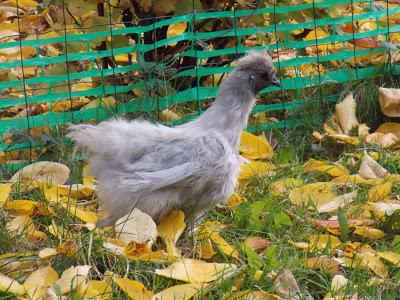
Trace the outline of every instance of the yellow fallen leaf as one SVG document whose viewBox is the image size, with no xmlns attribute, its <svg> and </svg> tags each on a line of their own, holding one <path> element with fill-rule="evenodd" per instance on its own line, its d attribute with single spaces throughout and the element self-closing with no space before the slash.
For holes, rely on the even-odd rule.
<svg viewBox="0 0 400 300">
<path fill-rule="evenodd" d="M 124 292 L 132 299 L 137 300 L 151 300 L 154 295 L 154 293 L 150 290 L 146 289 L 146 287 L 141 283 L 139 281 L 133 280 L 126 278 L 120 278 L 113 276 L 113 280 L 121 289 Z"/>
<path fill-rule="evenodd" d="M 153 220 L 150 216 L 140 211 L 138 208 L 134 208 L 131 213 L 119 219 L 116 223 L 115 230 L 119 238 L 127 243 L 133 241 L 139 244 L 147 243 L 152 244 L 157 238 L 158 234 L 157 230 L 157 226 Z"/>
<path fill-rule="evenodd" d="M 394 200 L 385 200 L 387 201 L 370 202 L 368 203 L 376 213 L 383 213 L 389 216 L 390 216 L 395 212 L 398 210 L 400 210 L 400 201 Z"/>
<path fill-rule="evenodd" d="M 71 240 L 67 240 L 57 247 L 57 253 L 61 255 L 64 255 L 68 257 L 72 257 L 78 253 L 79 249 L 79 248 L 75 240 L 75 239 Z"/>
<path fill-rule="evenodd" d="M 207 260 L 212 258 L 217 252 L 214 251 L 212 244 L 211 239 L 206 239 L 203 243 L 200 248 L 200 257 L 201 259 L 205 259 Z"/>
<path fill-rule="evenodd" d="M 230 245 L 226 240 L 221 237 L 219 233 L 225 226 L 217 221 L 208 221 L 203 224 L 197 227 L 196 226 L 197 236 L 197 240 L 211 239 L 214 244 L 218 247 L 221 252 L 229 256 L 236 258 L 238 258 L 238 253 L 237 249 Z"/>
<path fill-rule="evenodd" d="M 247 201 L 247 199 L 246 198 L 242 196 L 237 193 L 234 193 L 232 196 L 231 195 L 227 201 L 227 206 L 232 209 L 236 208 L 236 207 L 242 203 Z"/>
<path fill-rule="evenodd" d="M 42 299 L 45 293 L 47 288 L 51 287 L 58 279 L 58 275 L 56 271 L 50 266 L 45 266 L 47 267 L 42 267 L 38 269 L 29 275 L 25 281 L 23 285 L 30 300 L 37 299 Z"/>
<path fill-rule="evenodd" d="M 370 127 L 369 127 L 364 123 L 358 125 L 358 135 L 359 137 L 363 137 L 365 138 L 368 134 L 369 136 L 369 133 Z"/>
<path fill-rule="evenodd" d="M 83 266 L 77 266 L 75 267 L 73 266 L 65 270 L 61 276 L 61 278 L 57 280 L 54 284 L 54 288 L 57 290 L 60 290 L 62 294 L 66 294 L 74 290 L 83 282 L 87 279 L 91 266 L 85 265 L 81 265 Z"/>
<path fill-rule="evenodd" d="M 372 253 L 368 251 L 363 251 L 360 253 L 356 253 L 353 260 L 350 259 L 346 264 L 347 267 L 351 267 L 355 268 L 356 267 L 367 268 L 369 269 L 377 275 L 382 278 L 383 278 L 387 277 L 388 273 L 388 272 L 385 266 L 379 259 L 376 255 L 375 253 Z"/>
<path fill-rule="evenodd" d="M 0 184 L 0 209 L 7 200 L 11 191 L 11 185 L 7 183 L 3 183 L 5 184 Z"/>
<path fill-rule="evenodd" d="M 400 254 L 395 252 L 389 251 L 383 251 L 381 252 L 377 252 L 377 255 L 387 261 L 397 266 L 400 264 Z"/>
<path fill-rule="evenodd" d="M 241 136 L 241 140 L 239 150 L 243 156 L 249 159 L 267 159 L 271 158 L 273 154 L 273 150 L 269 143 L 265 140 L 248 132 L 243 131 Z"/>
<path fill-rule="evenodd" d="M 337 116 L 335 115 L 331 115 L 326 121 L 323 125 L 324 130 L 328 135 L 335 134 L 343 134 L 343 132 L 338 122 Z"/>
<path fill-rule="evenodd" d="M 395 144 L 400 141 L 400 138 L 398 137 L 393 133 L 386 133 L 386 134 L 378 132 L 377 132 L 369 134 L 365 137 L 365 141 L 370 144 L 373 144 L 381 146 L 383 148 L 387 148 Z"/>
<path fill-rule="evenodd" d="M 39 257 L 43 259 L 47 259 L 55 256 L 58 255 L 58 252 L 56 248 L 45 248 L 41 250 L 40 250 L 38 254 Z"/>
<path fill-rule="evenodd" d="M 168 255 L 169 254 L 177 257 L 181 255 L 180 250 L 176 247 L 176 243 L 183 232 L 186 226 L 184 219 L 184 213 L 181 211 L 173 211 L 168 214 L 168 216 L 163 219 L 157 227 L 158 232 L 160 236 L 164 241 L 166 245 Z"/>
<path fill-rule="evenodd" d="M 311 205 L 311 207 L 316 207 L 317 209 L 321 206 L 329 202 L 338 196 L 332 191 L 332 184 L 324 182 L 317 182 L 313 183 L 307 184 L 301 187 L 296 188 L 290 191 L 289 195 L 289 199 L 292 204 L 299 205 Z"/>
<path fill-rule="evenodd" d="M 130 242 L 126 247 L 122 248 L 122 253 L 119 254 L 123 255 L 128 258 L 136 261 L 155 262 L 165 262 L 173 259 L 176 257 L 171 257 L 166 253 L 162 250 L 160 250 L 153 252 L 151 248 L 146 244 L 138 244 L 134 242 Z"/>
<path fill-rule="evenodd" d="M 22 215 L 32 216 L 35 215 L 46 215 L 54 213 L 54 212 L 50 207 L 46 207 L 45 203 L 31 200 L 9 200 L 4 204 L 3 208 L 7 210 L 12 210 L 16 212 L 17 214 Z"/>
<path fill-rule="evenodd" d="M 342 176 L 344 175 L 348 175 L 349 173 L 347 169 L 343 166 L 338 163 L 333 163 L 311 159 L 303 165 L 303 168 L 307 171 L 317 171 L 325 173 L 334 177 Z"/>
<path fill-rule="evenodd" d="M 31 164 L 23 168 L 14 174 L 10 180 L 11 183 L 14 184 L 22 180 L 24 182 L 29 183 L 33 181 L 51 182 L 62 185 L 65 184 L 68 179 L 70 172 L 69 168 L 63 164 L 54 162 L 46 161 L 43 161 Z"/>
<path fill-rule="evenodd" d="M 92 280 L 86 283 L 87 282 L 85 282 L 79 286 L 78 294 L 83 298 L 86 299 L 111 299 L 112 287 L 111 281 L 109 280 Z"/>
<path fill-rule="evenodd" d="M 347 95 L 340 103 L 336 104 L 335 109 L 337 118 L 342 130 L 344 134 L 348 134 L 353 128 L 357 127 L 359 123 L 356 116 L 356 103 L 353 97 L 353 96 L 352 92 L 351 94 Z"/>
<path fill-rule="evenodd" d="M 259 290 L 255 291 L 247 290 L 242 290 L 240 291 L 236 291 L 225 294 L 222 298 L 222 300 L 281 300 L 284 299 L 277 295 L 265 292 L 266 291 Z M 292 298 L 290 299 L 294 299 L 296 298 Z"/>
<path fill-rule="evenodd" d="M 376 202 L 382 200 L 387 200 L 391 191 L 392 187 L 392 183 L 390 182 L 383 182 L 385 183 L 378 184 L 372 187 L 368 192 L 368 200 L 371 201 Z"/>
<path fill-rule="evenodd" d="M 379 90 L 379 100 L 381 108 L 381 110 L 386 116 L 391 117 L 400 117 L 400 89 L 390 88 L 386 88 L 380 87 Z"/>
<path fill-rule="evenodd" d="M 352 192 L 338 196 L 332 199 L 325 203 L 318 206 L 317 209 L 318 212 L 321 213 L 331 212 L 336 210 L 340 207 L 342 207 L 354 201 L 355 198 L 357 194 L 357 190 Z"/>
<path fill-rule="evenodd" d="M 294 188 L 301 186 L 304 182 L 300 179 L 294 178 L 285 178 L 277 181 L 271 184 L 270 189 L 270 193 L 275 196 L 285 196 L 288 192 Z"/>
<path fill-rule="evenodd" d="M 186 31 L 187 27 L 187 22 L 182 22 L 178 23 L 170 24 L 167 30 L 167 38 L 171 38 L 180 35 Z M 171 46 L 175 46 L 177 43 L 177 42 L 173 42 L 168 44 Z"/>
<path fill-rule="evenodd" d="M 275 165 L 266 162 L 256 161 L 252 161 L 249 163 L 243 164 L 241 167 L 241 171 L 238 178 L 241 181 L 248 180 L 255 176 L 263 176 L 270 175 L 274 174 Z"/>
<path fill-rule="evenodd" d="M 323 250 L 327 248 L 329 248 L 334 249 L 339 247 L 342 243 L 338 238 L 332 235 L 326 234 L 322 234 L 320 235 L 312 235 L 308 237 L 309 242 L 311 249 L 316 250 Z"/>
<path fill-rule="evenodd" d="M 340 291 L 345 289 L 348 284 L 348 279 L 342 275 L 336 275 L 332 278 L 331 287 L 332 292 L 336 293 Z"/>
<path fill-rule="evenodd" d="M 326 256 L 315 256 L 317 257 L 312 257 L 307 259 L 306 264 L 305 264 L 307 268 L 312 269 L 318 269 L 324 272 L 329 272 L 334 273 L 339 272 L 340 262 L 336 261 L 334 258 L 330 258 Z"/>
<path fill-rule="evenodd" d="M 165 277 L 192 283 L 204 283 L 213 281 L 219 278 L 229 276 L 233 274 L 237 269 L 236 265 L 232 264 L 218 263 L 208 263 L 198 260 L 191 259 L 185 258 L 181 258 L 165 269 L 158 269 L 154 272 L 158 275 Z"/>
<path fill-rule="evenodd" d="M 70 214 L 83 221 L 87 223 L 94 224 L 98 223 L 97 222 L 97 215 L 93 212 L 88 209 L 85 209 L 79 208 L 71 204 L 65 203 L 61 203 L 61 206 L 65 208 Z"/>
<path fill-rule="evenodd" d="M 14 218 L 8 223 L 7 223 L 6 227 L 9 232 L 13 234 L 23 234 L 27 235 L 32 234 L 35 230 L 35 226 L 32 219 L 28 216 L 18 216 Z"/>
<path fill-rule="evenodd" d="M 337 186 L 345 185 L 349 185 L 350 186 L 360 184 L 373 185 L 380 184 L 382 183 L 384 179 L 382 178 L 370 179 L 366 179 L 357 174 L 352 174 L 354 175 L 345 175 L 337 177 L 331 180 L 330 183 L 331 183 Z"/>
<path fill-rule="evenodd" d="M 371 239 L 379 239 L 383 238 L 384 234 L 381 230 L 364 226 L 359 226 L 354 230 L 354 234 L 365 237 Z"/>
<path fill-rule="evenodd" d="M 400 123 L 391 122 L 387 122 L 380 125 L 376 130 L 377 133 L 388 134 L 386 133 L 391 133 L 395 135 L 396 135 L 397 138 L 400 138 Z"/>
<path fill-rule="evenodd" d="M 188 283 L 190 284 L 186 284 L 173 286 L 162 291 L 156 294 L 153 299 L 156 300 L 166 300 L 171 299 L 188 300 L 192 298 L 196 295 L 201 293 L 201 291 L 208 285 L 201 283 Z"/>
<path fill-rule="evenodd" d="M 387 174 L 387 170 L 385 169 L 381 166 L 372 158 L 365 152 L 364 153 L 358 173 L 360 176 L 366 179 L 371 179 L 382 178 Z"/>
<path fill-rule="evenodd" d="M 92 186 L 95 182 L 94 176 L 93 176 L 91 172 L 90 167 L 91 166 L 87 165 L 83 167 L 82 173 L 83 177 L 82 181 L 84 185 L 88 186 Z"/>
<path fill-rule="evenodd" d="M 0 291 L 3 291 L 12 293 L 17 295 L 21 295 L 25 294 L 25 290 L 23 286 L 20 284 L 14 279 L 8 277 L 4 275 L 0 274 Z"/>
<path fill-rule="evenodd" d="M 341 141 L 348 144 L 356 146 L 360 144 L 360 142 L 361 142 L 359 137 L 350 136 L 345 134 L 329 134 L 328 137 L 331 137 L 339 141 Z"/>
<path fill-rule="evenodd" d="M 321 134 L 320 132 L 316 131 L 315 130 L 312 134 L 312 135 L 316 140 L 321 142 L 322 141 L 323 141 L 326 135 L 327 134 Z"/>
</svg>

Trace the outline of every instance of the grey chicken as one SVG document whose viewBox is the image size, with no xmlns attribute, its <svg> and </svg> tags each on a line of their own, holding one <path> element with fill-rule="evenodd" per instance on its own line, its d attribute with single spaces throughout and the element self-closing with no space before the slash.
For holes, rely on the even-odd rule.
<svg viewBox="0 0 400 300">
<path fill-rule="evenodd" d="M 179 209 L 196 216 L 214 207 L 218 203 L 226 201 L 234 191 L 240 166 L 239 144 L 242 130 L 246 127 L 249 115 L 255 103 L 255 95 L 263 89 L 270 86 L 280 86 L 270 57 L 266 51 L 252 51 L 238 60 L 235 68 L 224 81 L 212 106 L 195 120 L 179 126 L 169 127 L 142 120 L 127 121 L 122 119 L 110 119 L 95 126 L 83 124 L 71 126 L 68 136 L 80 146 L 87 150 L 90 155 L 90 166 L 93 174 L 99 181 L 98 195 L 101 201 L 101 210 L 106 214 L 99 222 L 99 226 L 111 225 L 135 208 L 150 215 L 157 223 L 172 210 Z"/>
</svg>

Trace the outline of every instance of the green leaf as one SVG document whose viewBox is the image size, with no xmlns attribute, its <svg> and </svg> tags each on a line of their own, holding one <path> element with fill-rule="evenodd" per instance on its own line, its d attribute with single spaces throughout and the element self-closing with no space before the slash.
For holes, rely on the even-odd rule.
<svg viewBox="0 0 400 300">
<path fill-rule="evenodd" d="M 244 244 L 243 245 L 243 249 L 246 255 L 247 259 L 247 263 L 250 269 L 251 269 L 254 271 L 258 270 L 263 267 L 264 264 L 262 259 L 257 252 L 256 252 L 248 246 Z"/>
<path fill-rule="evenodd" d="M 200 11 L 203 9 L 201 4 L 200 0 L 180 0 L 175 6 L 175 14 L 182 14 L 190 12 L 192 12 L 194 8 L 195 11 Z"/>
<path fill-rule="evenodd" d="M 391 248 L 391 250 L 397 253 L 400 253 L 400 235 L 395 235 L 391 245 L 392 250 Z"/>
<path fill-rule="evenodd" d="M 272 201 L 267 201 L 263 200 L 265 201 L 246 202 L 242 204 L 237 208 L 235 216 L 239 227 L 244 228 L 250 230 L 260 230 L 264 225 L 264 221 L 262 220 L 263 216 L 263 212 L 271 207 Z"/>
<path fill-rule="evenodd" d="M 289 226 L 293 224 L 292 223 L 291 220 L 289 216 L 283 213 L 281 213 L 274 216 L 274 223 L 276 227 L 283 226 L 281 225 L 285 225 Z"/>
<path fill-rule="evenodd" d="M 276 164 L 283 164 L 291 162 L 295 162 L 297 159 L 296 151 L 295 150 L 294 146 L 289 146 L 287 147 L 282 148 L 277 152 L 275 154 L 273 160 Z"/>
<path fill-rule="evenodd" d="M 280 268 L 280 265 L 278 259 L 277 252 L 277 248 L 274 246 L 269 246 L 264 253 L 265 260 L 266 258 L 270 269 L 275 269 L 275 270 Z"/>
</svg>

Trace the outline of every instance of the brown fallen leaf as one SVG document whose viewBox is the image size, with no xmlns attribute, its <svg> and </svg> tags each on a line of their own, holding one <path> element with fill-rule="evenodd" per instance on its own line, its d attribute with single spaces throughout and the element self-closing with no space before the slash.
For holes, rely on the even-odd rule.
<svg viewBox="0 0 400 300">
<path fill-rule="evenodd" d="M 400 138 L 398 137 L 393 133 L 389 132 L 390 133 L 384 133 L 376 132 L 370 134 L 365 137 L 365 141 L 370 144 L 373 144 L 381 146 L 382 148 L 386 148 L 390 147 L 394 145 L 400 141 Z"/>
<path fill-rule="evenodd" d="M 256 252 L 259 253 L 263 252 L 270 244 L 271 243 L 269 239 L 258 236 L 253 236 L 245 239 L 244 244 L 246 245 Z"/>
<path fill-rule="evenodd" d="M 307 218 L 307 221 L 314 226 L 321 229 L 340 229 L 340 225 L 338 220 L 323 220 L 312 218 Z M 366 226 L 373 226 L 376 222 L 375 220 L 369 219 L 348 219 L 347 222 L 349 227 Z"/>
</svg>

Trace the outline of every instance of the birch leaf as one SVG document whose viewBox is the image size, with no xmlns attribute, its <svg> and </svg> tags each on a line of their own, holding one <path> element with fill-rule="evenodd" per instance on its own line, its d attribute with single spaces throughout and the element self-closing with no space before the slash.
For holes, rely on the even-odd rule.
<svg viewBox="0 0 400 300">
<path fill-rule="evenodd" d="M 173 211 L 167 215 L 160 223 L 157 228 L 160 236 L 164 241 L 166 245 L 167 249 L 167 253 L 177 257 L 181 255 L 180 251 L 175 245 L 179 238 L 182 234 L 186 226 L 184 219 L 184 213 L 181 211 Z"/>
<path fill-rule="evenodd" d="M 257 136 L 243 130 L 241 137 L 240 147 L 239 150 L 243 156 L 249 159 L 267 159 L 271 158 L 273 154 L 273 150 L 270 144 L 265 140 Z"/>
<path fill-rule="evenodd" d="M 358 122 L 356 115 L 356 103 L 353 97 L 353 94 L 349 94 L 339 103 L 335 106 L 336 115 L 339 123 L 344 134 L 348 134 L 353 128 L 357 127 L 359 123 Z"/>
<path fill-rule="evenodd" d="M 202 283 L 188 283 L 190 284 L 186 284 L 173 286 L 164 290 L 160 292 L 154 296 L 153 300 L 166 300 L 171 299 L 188 300 L 192 298 L 196 295 L 200 293 L 199 292 L 206 287 L 206 285 Z"/>
<path fill-rule="evenodd" d="M 27 294 L 31 300 L 36 299 L 42 299 L 45 293 L 47 288 L 52 286 L 58 279 L 58 273 L 50 266 L 42 267 L 30 274 L 25 281 L 23 285 L 25 289 Z"/>
</svg>

